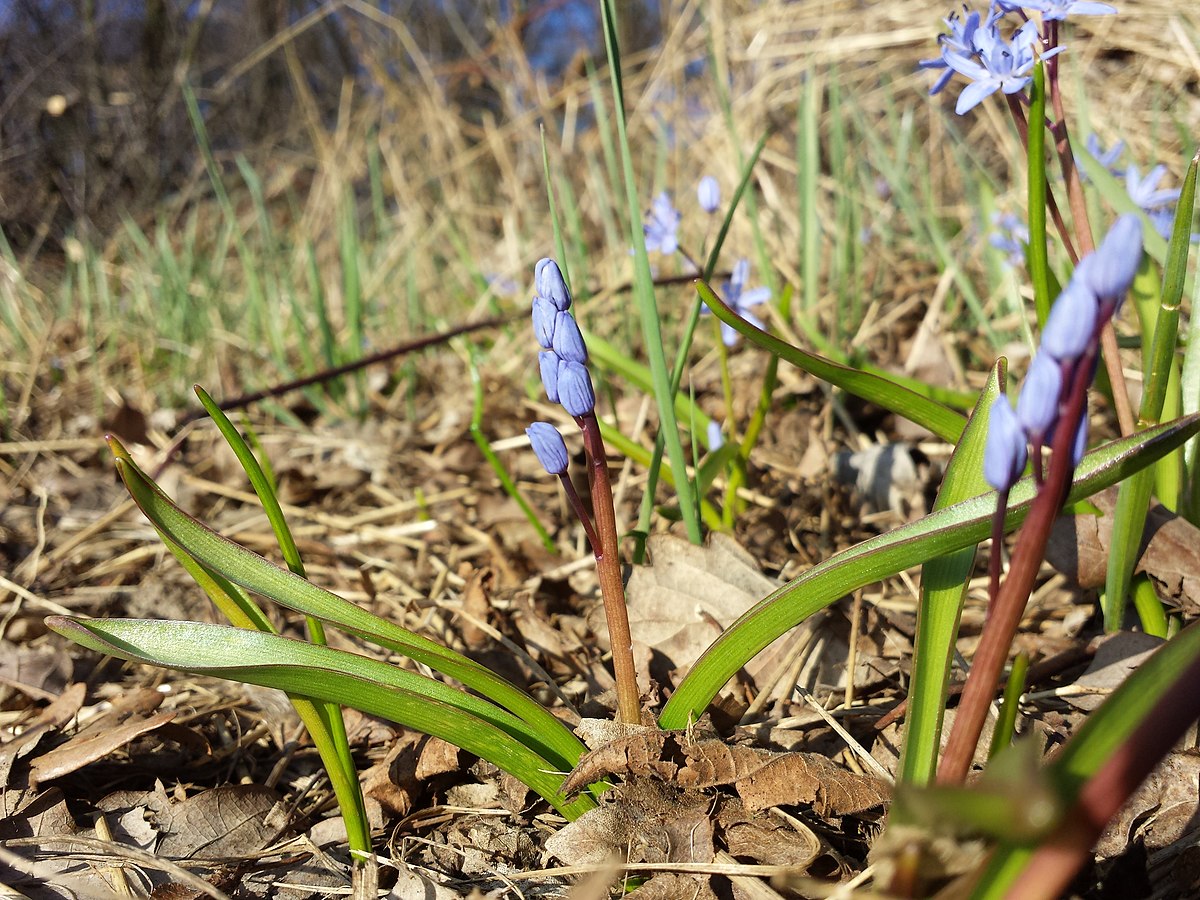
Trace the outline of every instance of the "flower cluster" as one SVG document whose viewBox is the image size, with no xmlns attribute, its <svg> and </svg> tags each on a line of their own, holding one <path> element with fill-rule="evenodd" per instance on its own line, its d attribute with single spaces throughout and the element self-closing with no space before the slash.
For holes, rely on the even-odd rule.
<svg viewBox="0 0 1200 900">
<path fill-rule="evenodd" d="M 588 355 L 580 329 L 570 311 L 571 297 L 560 270 L 553 260 L 547 258 L 539 261 L 535 269 L 535 295 L 532 301 L 532 321 L 534 334 L 542 350 L 538 355 L 539 367 L 544 387 L 551 402 L 561 403 L 569 414 L 576 418 L 592 413 L 595 403 L 594 392 L 587 366 Z"/>
<path fill-rule="evenodd" d="M 542 349 L 537 356 L 544 389 L 551 402 L 559 403 L 576 419 L 592 414 L 595 404 L 594 390 L 587 367 L 588 354 L 580 329 L 570 312 L 571 296 L 559 268 L 553 260 L 544 257 L 535 266 L 535 294 L 532 301 L 532 322 L 534 334 Z M 536 455 L 549 474 L 560 475 L 566 471 L 568 459 L 564 441 L 557 429 L 548 422 L 535 422 L 526 431 Z"/>
<path fill-rule="evenodd" d="M 1041 40 L 1035 20 L 1027 20 L 1006 40 L 998 27 L 1005 13 L 1019 7 L 1041 11 L 1045 20 L 1063 18 L 1067 13 L 1098 14 L 1116 11 L 1105 4 L 1073 2 L 1022 2 L 1021 4 L 995 3 L 985 20 L 976 12 L 966 12 L 962 20 L 953 12 L 945 21 L 950 31 L 938 37 L 941 48 L 939 57 L 918 62 L 921 68 L 945 70 L 930 90 L 931 95 L 940 92 L 956 72 L 972 82 L 960 93 L 955 112 L 962 115 L 993 93 L 1017 94 L 1023 91 L 1032 79 L 1031 72 L 1037 57 L 1035 50 Z M 1048 59 L 1063 51 L 1062 45 L 1041 53 L 1041 59 Z"/>
<path fill-rule="evenodd" d="M 1118 218 L 1097 251 L 1080 260 L 1069 283 L 1053 305 L 1042 334 L 1041 347 L 1033 359 L 1014 410 L 1002 393 L 991 406 L 988 435 L 983 464 L 985 478 L 994 489 L 1006 492 L 1020 476 L 1027 459 L 1027 445 L 1033 444 L 1036 470 L 1040 474 L 1040 448 L 1052 441 L 1070 390 L 1077 385 L 1085 391 L 1096 365 L 1095 349 L 1100 329 L 1117 312 L 1141 263 L 1143 248 L 1141 219 L 1129 213 Z M 1064 423 L 1074 429 L 1073 464 L 1078 463 L 1086 447 L 1086 410 L 1079 422 Z M 1080 386 L 1076 374 L 1084 371 L 1086 380 Z"/>
</svg>

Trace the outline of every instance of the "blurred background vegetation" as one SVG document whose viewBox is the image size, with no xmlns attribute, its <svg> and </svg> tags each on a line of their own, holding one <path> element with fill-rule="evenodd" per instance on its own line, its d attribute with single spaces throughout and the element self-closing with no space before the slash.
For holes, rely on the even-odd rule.
<svg viewBox="0 0 1200 900">
<path fill-rule="evenodd" d="M 533 261 L 552 250 L 539 128 L 544 131 L 577 294 L 597 300 L 588 325 L 618 334 L 630 320 L 615 289 L 629 280 L 628 227 L 611 140 L 612 115 L 595 4 L 578 0 L 387 0 L 145 0 L 6 0 L 0 7 L 0 347 L 5 359 L 2 425 L 10 434 L 32 415 L 28 398 L 61 383 L 98 414 L 112 389 L 180 407 L 197 380 L 227 395 L 309 372 L 482 313 L 523 314 Z M 993 211 L 1022 211 L 1022 166 L 998 103 L 965 120 L 952 115 L 953 93 L 930 100 L 916 60 L 935 54 L 943 2 L 627 0 L 620 6 L 628 104 L 641 195 L 671 191 L 697 244 L 704 231 L 693 188 L 704 173 L 718 176 L 728 196 L 745 156 L 764 133 L 771 135 L 727 254 L 754 258 L 757 279 L 777 289 L 800 284 L 804 222 L 817 222 L 822 263 L 796 321 L 777 325 L 842 342 L 872 319 L 883 326 L 858 337 L 881 360 L 897 358 L 887 319 L 919 321 L 931 301 L 965 331 L 963 355 L 988 359 L 1003 336 L 1018 336 L 1014 278 L 985 240 Z M 1121 17 L 1081 21 L 1067 40 L 1081 129 L 1128 141 L 1133 161 L 1169 163 L 1176 184 L 1200 118 L 1197 15 L 1172 0 L 1123 3 Z M 820 166 L 816 195 L 806 202 L 797 178 L 804 129 L 815 125 Z M 817 86 L 818 106 L 810 122 L 799 119 L 805 85 Z M 501 371 L 532 362 L 515 354 L 496 360 Z M 686 270 L 679 260 L 662 260 L 663 275 Z"/>
</svg>

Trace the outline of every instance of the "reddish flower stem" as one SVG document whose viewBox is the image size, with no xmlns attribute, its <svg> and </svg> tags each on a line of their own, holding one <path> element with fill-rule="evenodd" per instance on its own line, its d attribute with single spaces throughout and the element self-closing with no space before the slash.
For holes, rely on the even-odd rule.
<svg viewBox="0 0 1200 900">
<path fill-rule="evenodd" d="M 628 724 L 640 724 L 641 704 L 632 652 L 632 640 L 620 567 L 617 526 L 611 485 L 605 448 L 594 412 L 575 419 L 584 434 L 584 444 L 589 462 L 589 477 L 596 534 L 600 540 L 593 542 L 598 578 L 605 610 L 612 654 L 617 697 L 617 721 Z"/>
<path fill-rule="evenodd" d="M 986 717 L 1044 556 L 1051 529 L 1068 494 L 1074 469 L 1073 448 L 1076 433 L 1086 409 L 1087 392 L 1093 371 L 1096 350 L 1093 342 L 1074 367 L 1066 400 L 1060 407 L 1048 472 L 1034 501 L 1011 558 L 1008 575 L 992 600 L 976 654 L 962 693 L 956 716 L 938 773 L 938 783 L 954 785 L 964 781 L 972 763 Z"/>
</svg>

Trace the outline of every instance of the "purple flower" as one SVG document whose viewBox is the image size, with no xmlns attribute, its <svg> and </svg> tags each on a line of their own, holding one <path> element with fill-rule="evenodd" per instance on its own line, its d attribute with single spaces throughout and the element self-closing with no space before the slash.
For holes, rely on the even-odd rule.
<svg viewBox="0 0 1200 900">
<path fill-rule="evenodd" d="M 1013 267 L 1019 267 L 1025 263 L 1025 251 L 1030 239 L 1028 228 L 1022 220 L 1012 213 L 995 213 L 992 217 L 992 223 L 998 230 L 989 234 L 989 242 L 993 247 L 1006 253 L 1006 262 Z"/>
<path fill-rule="evenodd" d="M 969 57 L 975 55 L 974 35 L 980 24 L 980 14 L 976 12 L 967 13 L 964 19 L 960 21 L 957 12 L 952 12 L 944 21 L 950 30 L 949 34 L 940 35 L 938 39 L 942 54 L 936 58 L 918 61 L 918 68 L 945 70 L 928 92 L 933 96 L 941 91 L 953 76 L 954 70 L 949 67 L 945 58 L 947 53 L 955 53 Z"/>
<path fill-rule="evenodd" d="M 1114 167 L 1125 149 L 1125 144 L 1123 140 L 1119 140 L 1108 150 L 1104 149 L 1095 133 L 1090 133 L 1086 140 L 1086 149 L 1089 154 L 1113 174 L 1118 174 Z"/>
<path fill-rule="evenodd" d="M 1028 11 L 1033 10 L 1041 12 L 1043 20 L 1064 20 L 1070 15 L 1110 15 L 1118 13 L 1116 8 L 1105 3 L 1095 2 L 1091 0 L 1022 0 L 1018 5 Z"/>
<path fill-rule="evenodd" d="M 997 491 L 1006 491 L 1017 481 L 1025 466 L 1028 452 L 1025 435 L 1006 396 L 1001 394 L 993 403 L 990 409 L 987 438 L 984 451 L 983 472 L 988 483 Z"/>
<path fill-rule="evenodd" d="M 1030 72 L 1037 58 L 1034 51 L 1039 39 L 1036 23 L 1030 20 L 1017 30 L 1010 41 L 1004 40 L 995 24 L 991 21 L 975 31 L 973 37 L 973 54 L 944 48 L 942 56 L 949 68 L 972 81 L 961 93 L 956 105 L 956 113 L 963 115 L 988 96 L 998 91 L 1008 94 L 1021 93 L 1031 80 Z M 1065 49 L 1060 46 L 1040 57 L 1046 59 Z"/>
<path fill-rule="evenodd" d="M 706 436 L 708 445 L 710 452 L 714 452 L 720 449 L 724 444 L 724 438 L 720 423 L 715 420 L 710 420 L 706 430 Z"/>
<path fill-rule="evenodd" d="M 1166 239 L 1170 238 L 1173 226 L 1174 216 L 1170 207 L 1177 202 L 1181 193 L 1180 189 L 1159 189 L 1158 186 L 1166 172 L 1166 167 L 1162 164 L 1153 167 L 1143 178 L 1136 166 L 1130 165 L 1125 172 L 1126 190 L 1133 202 L 1147 214 L 1158 233 Z"/>
<path fill-rule="evenodd" d="M 589 414 L 594 410 L 595 402 L 594 391 L 587 368 L 582 363 L 571 361 L 563 361 L 558 364 L 557 383 L 559 400 L 566 411 L 575 418 Z"/>
<path fill-rule="evenodd" d="M 586 347 L 578 325 L 569 312 L 558 312 L 555 321 L 552 345 L 553 352 L 560 359 L 582 363 L 586 363 L 588 359 Z"/>
<path fill-rule="evenodd" d="M 559 403 L 559 396 L 557 382 L 558 369 L 560 362 L 559 357 L 552 351 L 548 350 L 539 352 L 538 359 L 540 374 L 548 399 L 553 403 Z"/>
<path fill-rule="evenodd" d="M 1143 253 L 1143 236 L 1141 219 L 1135 214 L 1126 214 L 1119 217 L 1110 229 L 1096 251 L 1080 261 L 1071 281 L 1083 281 L 1095 296 L 1114 305 L 1119 305 L 1129 290 L 1140 266 Z"/>
<path fill-rule="evenodd" d="M 565 443 L 560 433 L 552 424 L 538 421 L 531 424 L 526 430 L 533 450 L 539 461 L 550 475 L 562 475 L 568 470 L 569 458 Z"/>
<path fill-rule="evenodd" d="M 1126 189 L 1131 199 L 1143 210 L 1148 211 L 1171 205 L 1179 199 L 1181 189 L 1159 189 L 1158 186 L 1167 171 L 1166 166 L 1161 164 L 1154 167 L 1142 178 L 1137 167 L 1130 164 L 1125 173 Z"/>
<path fill-rule="evenodd" d="M 768 287 L 759 287 L 746 291 L 745 286 L 749 273 L 749 261 L 741 258 L 735 265 L 731 274 L 731 279 L 723 285 L 723 301 L 742 318 L 761 330 L 765 330 L 765 324 L 756 316 L 749 312 L 750 308 L 767 302 L 772 295 Z M 721 323 L 722 342 L 729 348 L 736 345 L 740 337 L 737 330 L 725 323 Z M 704 312 L 712 312 L 705 307 Z"/>
<path fill-rule="evenodd" d="M 648 252 L 656 251 L 669 256 L 678 250 L 677 232 L 681 219 L 681 214 L 672 206 L 669 195 L 663 191 L 654 200 L 647 220 L 644 224 L 645 243 Z"/>
<path fill-rule="evenodd" d="M 1015 413 L 1017 421 L 1026 435 L 1036 440 L 1049 434 L 1057 418 L 1062 384 L 1061 363 L 1047 352 L 1035 354 L 1018 397 Z"/>
<path fill-rule="evenodd" d="M 571 297 L 560 269 L 554 260 L 549 258 L 542 258 L 535 266 L 535 289 L 537 295 L 550 301 L 558 311 L 565 311 L 571 306 Z"/>
<path fill-rule="evenodd" d="M 721 195 L 719 183 L 715 177 L 709 175 L 702 178 L 697 187 L 697 193 L 699 204 L 704 211 L 709 214 L 715 213 L 720 204 Z"/>
<path fill-rule="evenodd" d="M 1044 352 L 1060 362 L 1073 360 L 1081 356 L 1093 339 L 1099 314 L 1099 305 L 1097 297 L 1085 280 L 1078 277 L 1079 267 L 1076 273 L 1052 306 L 1041 336 L 1041 347 Z M 1090 256 L 1079 263 L 1081 267 Z"/>
<path fill-rule="evenodd" d="M 535 296 L 532 301 L 532 324 L 535 337 L 539 345 L 546 349 L 550 349 L 553 343 L 555 322 L 558 312 L 551 300 L 541 296 Z"/>
</svg>

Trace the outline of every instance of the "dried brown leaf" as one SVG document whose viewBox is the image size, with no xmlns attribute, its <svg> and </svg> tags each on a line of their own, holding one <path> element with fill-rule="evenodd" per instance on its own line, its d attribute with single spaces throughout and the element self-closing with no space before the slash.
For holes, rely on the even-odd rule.
<svg viewBox="0 0 1200 900">
<path fill-rule="evenodd" d="M 275 792 L 263 786 L 232 784 L 209 789 L 168 807 L 157 823 L 163 835 L 158 851 L 162 856 L 179 857 L 201 856 L 242 858 L 262 848 L 276 830 L 266 824 L 266 817 L 278 801 Z"/>
<path fill-rule="evenodd" d="M 1173 752 L 1161 762 L 1123 807 L 1119 815 L 1108 824 L 1094 852 L 1101 858 L 1110 858 L 1124 853 L 1133 842 L 1141 842 L 1148 851 L 1160 850 L 1200 827 L 1197 817 L 1200 794 L 1200 758 L 1194 753 Z"/>
<path fill-rule="evenodd" d="M 1151 507 L 1147 518 L 1141 551 L 1134 571 L 1146 574 L 1153 580 L 1161 597 L 1175 604 L 1188 616 L 1200 615 L 1200 529 L 1156 503 Z M 1113 487 L 1088 498 L 1104 515 L 1087 514 L 1061 517 L 1055 524 L 1047 551 L 1047 560 L 1082 588 L 1095 589 L 1104 586 L 1112 536 L 1112 514 L 1116 506 L 1117 488 Z"/>
<path fill-rule="evenodd" d="M 626 590 L 631 630 L 638 642 L 645 643 L 666 657 L 681 676 L 717 636 L 744 612 L 778 586 L 760 572 L 754 558 L 731 537 L 713 532 L 704 546 L 697 546 L 672 534 L 660 533 L 648 538 L 652 565 L 634 568 Z M 791 638 L 785 635 L 756 656 L 745 668 L 753 679 L 777 667 Z"/>
<path fill-rule="evenodd" d="M 126 721 L 107 730 L 89 730 L 76 735 L 62 745 L 44 754 L 32 763 L 30 769 L 30 780 L 32 787 L 45 781 L 64 776 L 100 759 L 138 737 L 154 730 L 171 721 L 178 715 L 178 711 L 163 711 L 150 716 L 135 714 Z"/>
<path fill-rule="evenodd" d="M 818 815 L 825 817 L 853 814 L 883 805 L 891 797 L 888 787 L 878 779 L 849 772 L 821 755 L 801 752 L 779 752 L 761 748 L 732 746 L 717 740 L 708 740 L 684 746 L 689 764 L 679 770 L 678 780 L 681 785 L 700 789 L 727 784 L 732 785 L 749 809 L 762 809 L 778 805 L 811 805 Z"/>
</svg>

